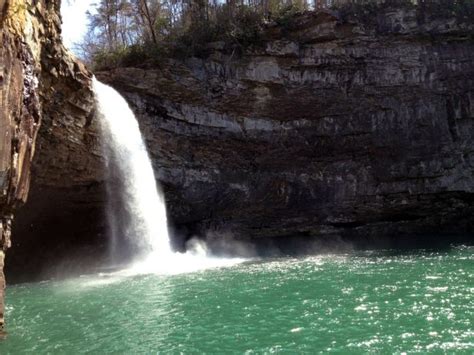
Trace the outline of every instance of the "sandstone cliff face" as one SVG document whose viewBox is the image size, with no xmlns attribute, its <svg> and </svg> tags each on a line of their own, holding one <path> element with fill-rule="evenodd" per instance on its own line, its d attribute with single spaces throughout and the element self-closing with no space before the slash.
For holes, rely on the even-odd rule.
<svg viewBox="0 0 474 355">
<path fill-rule="evenodd" d="M 137 114 L 149 147 L 158 178 L 164 186 L 170 218 L 174 226 L 185 233 L 212 236 L 228 233 L 240 238 L 295 236 L 374 240 L 388 236 L 432 234 L 434 239 L 441 234 L 472 234 L 474 185 L 474 43 L 472 37 L 472 24 L 462 24 L 453 19 L 425 19 L 423 24 L 411 11 L 388 11 L 378 16 L 375 27 L 341 20 L 334 13 L 305 14 L 290 28 L 269 27 L 265 47 L 247 50 L 241 57 L 222 52 L 218 42 L 209 58 L 167 62 L 158 68 L 122 68 L 98 74 L 99 78 L 117 88 L 127 99 Z"/>
<path fill-rule="evenodd" d="M 82 181 L 89 166 L 88 162 L 93 160 L 92 150 L 88 149 L 90 120 L 93 108 L 93 98 L 90 86 L 91 74 L 65 50 L 61 43 L 60 33 L 59 0 L 22 1 L 12 0 L 1 1 L 0 2 L 0 35 L 2 42 L 0 49 L 0 190 L 0 268 L 0 327 L 3 327 L 3 290 L 4 286 L 3 267 L 4 252 L 13 244 L 17 244 L 14 239 L 10 240 L 13 216 L 17 209 L 24 204 L 29 193 L 32 171 L 34 176 L 33 196 L 37 197 L 39 187 L 52 185 L 57 189 Z M 22 243 L 39 236 L 26 231 L 19 234 L 19 239 Z M 30 248 L 30 255 L 44 256 L 37 250 Z M 35 148 L 41 148 L 32 165 Z M 28 257 L 19 262 L 27 263 Z M 40 198 L 51 198 L 47 195 Z M 48 238 L 47 234 L 40 238 Z"/>
</svg>

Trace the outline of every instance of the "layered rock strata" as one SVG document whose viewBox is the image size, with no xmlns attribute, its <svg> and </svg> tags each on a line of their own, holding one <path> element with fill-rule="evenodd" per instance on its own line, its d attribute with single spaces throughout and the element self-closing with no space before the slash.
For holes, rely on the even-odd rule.
<svg viewBox="0 0 474 355">
<path fill-rule="evenodd" d="M 404 236 L 431 235 L 433 242 L 445 235 L 467 235 L 472 241 L 474 184 L 474 48 L 472 24 L 453 18 L 419 18 L 414 10 L 388 10 L 378 15 L 371 24 L 366 25 L 351 18 L 342 20 L 337 13 L 325 12 L 297 16 L 289 27 L 271 26 L 266 30 L 264 45 L 246 50 L 241 55 L 225 50 L 223 44 L 212 43 L 208 59 L 170 60 L 157 68 L 139 67 L 121 68 L 100 73 L 99 77 L 119 90 L 129 101 L 138 117 L 149 147 L 159 180 L 164 186 L 169 214 L 173 225 L 188 236 L 195 234 L 215 240 L 229 234 L 241 239 L 295 236 L 309 238 L 325 236 L 331 239 L 358 240 L 365 244 Z M 216 243 L 220 251 L 226 251 L 226 247 Z"/>
<path fill-rule="evenodd" d="M 127 99 L 136 113 L 147 142 L 158 180 L 163 184 L 176 247 L 183 250 L 186 239 L 194 235 L 207 239 L 216 252 L 240 253 L 249 249 L 226 243 L 228 238 L 248 240 L 261 245 L 252 252 L 266 254 L 269 249 L 286 249 L 276 241 L 325 239 L 323 243 L 309 249 L 314 252 L 332 241 L 360 242 L 367 247 L 388 240 L 391 244 L 405 236 L 427 235 L 430 241 L 449 240 L 454 235 L 472 236 L 473 206 L 473 81 L 474 53 L 471 24 L 455 18 L 420 18 L 413 10 L 387 10 L 380 13 L 368 24 L 330 12 L 308 13 L 295 17 L 289 26 L 267 26 L 261 45 L 243 51 L 228 49 L 222 42 L 209 45 L 209 57 L 183 60 L 164 59 L 160 65 L 122 68 L 99 73 L 99 77 L 119 90 Z M 42 271 L 48 263 L 59 264 L 62 271 L 68 271 L 74 258 L 83 266 L 90 266 L 104 248 L 105 234 L 103 169 L 88 73 L 66 53 L 59 43 L 57 4 L 48 2 L 54 25 L 40 37 L 51 39 L 35 48 L 49 48 L 37 63 L 38 89 L 42 115 L 35 156 L 31 168 L 33 179 L 28 202 L 15 216 L 13 246 L 9 252 L 7 270 L 14 282 L 45 276 Z"/>
</svg>

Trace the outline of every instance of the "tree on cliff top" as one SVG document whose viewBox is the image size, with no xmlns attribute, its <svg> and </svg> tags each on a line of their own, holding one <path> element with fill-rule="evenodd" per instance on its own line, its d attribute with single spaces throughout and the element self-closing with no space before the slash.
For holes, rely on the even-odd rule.
<svg viewBox="0 0 474 355">
<path fill-rule="evenodd" d="M 164 50 L 173 47 L 182 52 L 199 52 L 199 48 L 203 43 L 216 40 L 233 41 L 237 45 L 253 40 L 257 35 L 263 22 L 284 12 L 301 11 L 316 7 L 329 6 L 330 0 L 215 0 L 101 0 L 96 3 L 94 11 L 88 12 L 89 29 L 78 49 L 87 62 L 102 66 L 112 65 L 119 59 L 129 55 L 142 55 L 144 49 Z"/>
<path fill-rule="evenodd" d="M 354 14 L 360 19 L 367 18 L 368 22 L 375 20 L 373 12 L 379 6 L 416 6 L 420 21 L 424 20 L 426 12 L 432 15 L 452 12 L 470 19 L 474 18 L 474 0 L 296 0 L 98 0 L 95 6 L 95 10 L 88 13 L 89 29 L 78 49 L 85 61 L 97 68 L 142 63 L 148 60 L 155 60 L 164 54 L 177 56 L 205 55 L 208 42 L 222 41 L 230 48 L 240 48 L 259 42 L 263 26 L 266 22 L 273 21 L 284 25 L 291 18 L 292 14 L 306 10 L 336 7 L 340 9 L 342 14 Z"/>
</svg>

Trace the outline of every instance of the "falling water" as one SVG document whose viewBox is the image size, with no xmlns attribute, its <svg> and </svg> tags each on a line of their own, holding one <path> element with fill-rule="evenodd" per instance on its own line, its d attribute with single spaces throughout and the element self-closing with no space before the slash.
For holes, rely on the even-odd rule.
<svg viewBox="0 0 474 355">
<path fill-rule="evenodd" d="M 112 88 L 94 79 L 93 84 L 99 111 L 102 134 L 103 147 L 106 157 L 108 176 L 107 180 L 108 200 L 108 217 L 111 237 L 110 246 L 110 252 L 112 259 L 116 262 L 125 256 L 137 259 L 152 255 L 159 257 L 169 255 L 170 251 L 165 205 L 161 193 L 157 186 L 152 166 L 135 117 L 124 98 Z"/>
<path fill-rule="evenodd" d="M 99 111 L 103 145 L 107 165 L 108 219 L 110 231 L 110 256 L 114 264 L 122 264 L 130 259 L 134 262 L 125 269 L 116 273 L 121 276 L 149 273 L 172 274 L 190 272 L 215 267 L 232 266 L 245 260 L 238 258 L 227 259 L 210 257 L 203 242 L 193 239 L 187 254 L 173 253 L 170 247 L 165 206 L 162 195 L 157 187 L 152 166 L 135 117 L 124 98 L 112 88 L 94 79 L 93 84 Z"/>
</svg>

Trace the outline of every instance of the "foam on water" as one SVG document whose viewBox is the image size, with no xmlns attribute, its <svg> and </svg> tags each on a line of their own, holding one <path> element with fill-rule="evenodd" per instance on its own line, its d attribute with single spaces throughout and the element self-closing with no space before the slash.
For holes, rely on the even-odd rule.
<svg viewBox="0 0 474 355">
<path fill-rule="evenodd" d="M 118 273 L 125 275 L 129 275 L 148 274 L 153 273 L 167 275 L 172 275 L 199 271 L 212 268 L 227 267 L 235 265 L 245 261 L 245 259 L 237 258 L 223 258 L 211 257 L 200 255 L 194 255 L 189 253 L 183 254 L 176 253 L 160 259 L 158 263 L 152 254 L 149 257 L 134 264 L 127 269 Z"/>
</svg>

